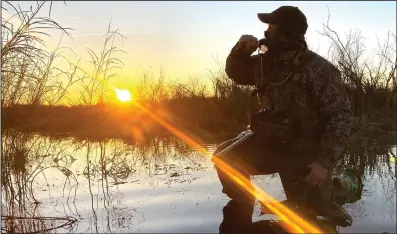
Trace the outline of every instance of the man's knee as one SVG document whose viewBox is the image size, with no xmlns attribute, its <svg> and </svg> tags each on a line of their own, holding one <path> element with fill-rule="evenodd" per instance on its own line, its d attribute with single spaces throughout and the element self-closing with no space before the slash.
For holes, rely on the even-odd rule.
<svg viewBox="0 0 397 234">
<path fill-rule="evenodd" d="M 242 135 L 241 134 L 233 138 L 223 142 L 217 147 L 212 156 L 212 161 L 214 161 L 214 158 L 219 158 L 223 160 L 229 160 L 233 161 L 238 160 L 239 162 L 239 157 L 241 156 L 241 152 L 246 152 L 251 151 L 251 148 L 253 148 L 252 143 L 252 139 L 248 138 L 241 142 L 235 145 L 230 149 L 226 152 L 221 155 L 219 155 L 221 152 L 236 142 L 241 139 Z"/>
<path fill-rule="evenodd" d="M 214 164 L 214 167 L 217 168 L 218 174 L 219 174 L 218 166 L 218 162 L 219 160 L 224 161 L 228 161 L 228 158 L 230 158 L 230 152 L 229 152 L 220 156 L 221 155 L 217 155 L 229 146 L 234 143 L 235 140 L 234 139 L 230 139 L 230 140 L 225 141 L 218 145 L 214 152 L 213 152 L 211 160 Z"/>
</svg>

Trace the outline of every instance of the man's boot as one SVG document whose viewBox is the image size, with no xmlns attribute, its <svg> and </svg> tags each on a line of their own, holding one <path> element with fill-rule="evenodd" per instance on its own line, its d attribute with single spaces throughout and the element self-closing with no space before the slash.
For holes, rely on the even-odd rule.
<svg viewBox="0 0 397 234">
<path fill-rule="evenodd" d="M 324 184 L 322 189 L 310 186 L 305 183 L 301 183 L 300 185 L 296 186 L 287 186 L 283 183 L 286 194 L 288 200 L 297 205 L 299 210 L 303 212 L 309 219 L 316 219 L 317 216 L 322 216 L 328 220 L 332 222 L 337 226 L 346 227 L 351 226 L 352 222 L 352 218 L 342 206 L 332 201 L 331 191 L 332 187 L 328 184 Z"/>
<path fill-rule="evenodd" d="M 338 204 L 332 200 L 328 198 L 324 198 L 319 191 L 314 188 L 308 186 L 307 200 L 306 203 L 307 207 L 311 208 L 317 216 L 321 216 L 325 218 L 330 221 L 337 226 L 346 227 L 352 225 L 353 221 L 352 217 L 348 213 L 344 208 L 344 207 Z"/>
<path fill-rule="evenodd" d="M 351 216 L 346 210 L 344 207 L 332 201 L 330 201 L 329 208 L 329 214 L 327 215 L 325 215 L 325 217 L 329 217 L 330 221 L 332 221 L 335 225 L 343 227 L 351 226 L 353 222 L 353 218 Z"/>
</svg>

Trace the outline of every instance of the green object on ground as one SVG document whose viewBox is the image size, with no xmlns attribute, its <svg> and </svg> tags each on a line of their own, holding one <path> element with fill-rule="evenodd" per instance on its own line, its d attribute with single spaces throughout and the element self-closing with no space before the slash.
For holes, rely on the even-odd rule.
<svg viewBox="0 0 397 234">
<path fill-rule="evenodd" d="M 390 162 L 395 163 L 396 159 L 396 157 L 394 156 L 390 158 Z"/>
<path fill-rule="evenodd" d="M 338 204 L 342 205 L 346 203 L 353 203 L 361 199 L 362 192 L 363 188 L 363 184 L 361 179 L 358 173 L 353 170 L 346 170 L 343 174 L 339 176 L 335 176 L 333 179 L 334 189 L 334 199 Z"/>
</svg>

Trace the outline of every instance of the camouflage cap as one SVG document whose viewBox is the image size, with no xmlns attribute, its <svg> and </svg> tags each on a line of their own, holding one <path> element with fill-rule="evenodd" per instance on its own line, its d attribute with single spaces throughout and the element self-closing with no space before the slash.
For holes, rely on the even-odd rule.
<svg viewBox="0 0 397 234">
<path fill-rule="evenodd" d="M 270 24 L 274 24 L 278 26 L 282 29 L 288 30 L 303 35 L 305 35 L 308 27 L 307 20 L 303 12 L 298 9 L 298 7 L 290 6 L 282 6 L 270 13 L 258 13 L 258 18 L 264 23 Z"/>
</svg>

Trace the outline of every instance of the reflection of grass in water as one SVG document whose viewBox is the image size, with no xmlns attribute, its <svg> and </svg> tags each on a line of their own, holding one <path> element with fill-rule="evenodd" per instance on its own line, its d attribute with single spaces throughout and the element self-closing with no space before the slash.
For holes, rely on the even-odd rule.
<svg viewBox="0 0 397 234">
<path fill-rule="evenodd" d="M 89 159 L 92 180 L 96 179 L 99 174 L 105 175 L 116 183 L 122 182 L 133 175 L 153 175 L 166 173 L 176 166 L 184 164 L 191 168 L 200 168 L 209 160 L 196 153 L 183 142 L 171 136 L 157 136 L 147 141 L 139 144 L 133 143 L 127 144 L 121 140 L 111 139 L 100 142 L 90 142 L 90 148 Z M 343 168 L 350 167 L 357 168 L 362 175 L 365 168 L 369 168 L 371 173 L 380 172 L 385 168 L 378 165 L 383 164 L 391 167 L 389 157 L 390 159 L 392 138 L 387 138 L 373 137 L 376 139 L 363 139 L 352 143 L 350 147 L 346 150 L 344 159 L 339 161 L 338 168 Z M 43 165 L 56 167 L 62 171 L 64 175 L 69 176 L 72 172 L 67 168 L 72 168 L 81 153 L 86 152 L 88 140 L 82 141 L 75 141 L 72 137 L 67 139 L 42 137 L 39 142 L 42 146 L 35 149 L 37 151 L 41 148 L 41 152 L 37 152 L 35 158 L 29 159 L 30 164 L 42 162 L 37 168 L 45 168 Z M 44 151 L 45 145 L 52 145 L 53 148 L 50 154 Z M 83 171 L 83 175 L 87 176 L 88 166 L 86 162 Z M 92 174 L 95 170 L 96 174 Z"/>
<path fill-rule="evenodd" d="M 33 146 L 38 146 L 39 149 L 46 151 L 50 148 L 43 145 L 37 144 L 37 139 L 30 135 L 21 134 L 14 132 L 4 132 L 2 138 L 2 158 L 1 162 L 2 174 L 2 213 L 3 231 L 10 233 L 30 233 L 35 232 L 46 233 L 54 229 L 61 228 L 67 228 L 71 229 L 76 220 L 68 216 L 62 217 L 43 217 L 38 210 L 39 203 L 36 199 L 33 192 L 32 185 L 36 176 L 44 171 L 41 165 L 45 158 L 48 157 L 46 153 L 39 157 Z M 36 168 L 31 168 L 36 160 L 40 161 Z"/>
<path fill-rule="evenodd" d="M 395 199 L 396 189 L 395 182 L 396 184 L 395 165 L 390 162 L 389 158 L 395 154 L 395 137 L 393 134 L 392 136 L 384 134 L 380 135 L 373 135 L 366 133 L 362 133 L 359 138 L 352 142 L 345 152 L 344 158 L 338 162 L 336 169 L 336 173 L 340 173 L 347 168 L 351 168 L 356 169 L 363 179 L 364 185 L 364 196 L 373 196 L 372 193 L 376 193 L 374 185 L 379 186 L 378 191 L 382 195 L 380 203 L 387 203 L 391 210 L 395 211 L 395 202 L 390 202 Z M 391 212 L 385 211 L 385 214 L 395 214 L 395 212 Z M 356 211 L 357 212 L 361 213 L 366 211 L 360 211 L 359 207 Z M 356 204 L 356 208 L 360 206 L 360 203 Z M 365 209 L 363 206 L 361 209 Z"/>
<path fill-rule="evenodd" d="M 353 168 L 357 169 L 359 173 L 363 176 L 373 176 L 375 172 L 379 175 L 387 173 L 394 179 L 393 165 L 390 161 L 390 157 L 394 155 L 393 151 L 393 147 L 395 147 L 395 135 L 388 135 L 384 134 L 380 135 L 362 134 L 359 139 L 357 139 L 350 144 L 344 153 L 343 159 L 338 162 L 337 169 L 345 169 L 346 167 Z M 367 170 L 367 174 L 363 173 Z"/>
<path fill-rule="evenodd" d="M 98 216 L 106 216 L 106 232 L 126 230 L 144 221 L 144 216 L 136 209 L 123 205 L 122 194 L 118 189 L 118 184 L 124 183 L 133 176 L 153 176 L 165 174 L 171 175 L 177 170 L 198 170 L 207 166 L 208 159 L 194 152 L 184 143 L 173 137 L 165 137 L 157 136 L 142 144 L 127 144 L 123 141 L 112 139 L 102 142 L 76 141 L 72 138 L 63 139 L 22 134 L 14 132 L 4 132 L 2 140 L 2 182 L 3 198 L 6 203 L 2 213 L 9 216 L 34 217 L 40 220 L 41 215 L 37 213 L 38 208 L 33 212 L 26 208 L 29 204 L 36 203 L 37 208 L 41 206 L 35 197 L 33 191 L 35 187 L 33 182 L 38 182 L 42 176 L 44 185 L 48 184 L 45 176 L 49 168 L 55 169 L 65 176 L 65 182 L 63 186 L 64 194 L 67 187 L 67 181 L 75 190 L 75 195 L 69 193 L 67 203 L 75 201 L 77 187 L 86 179 L 90 191 L 92 215 L 92 231 L 100 231 Z M 358 168 L 359 172 L 370 171 L 367 175 L 380 174 L 391 175 L 389 156 L 391 149 L 391 139 L 376 137 L 377 141 L 368 138 L 365 144 L 354 143 L 346 152 L 345 160 L 339 162 L 342 168 L 349 167 Z M 82 176 L 75 175 L 74 168 L 78 165 L 84 168 Z M 80 215 L 70 210 L 65 212 L 65 218 L 68 214 Z M 135 217 L 139 220 L 129 220 L 128 217 Z M 19 208 L 19 212 L 14 211 Z"/>
<path fill-rule="evenodd" d="M 21 216 L 23 217 L 11 216 L 2 216 L 3 227 L 2 230 L 8 233 L 49 233 L 56 229 L 63 228 L 67 227 L 72 227 L 77 220 L 76 219 L 61 217 L 43 217 L 45 216 L 37 217 L 27 217 Z M 69 228 L 70 232 L 71 228 Z"/>
<path fill-rule="evenodd" d="M 110 183 L 109 179 L 113 180 L 114 185 L 121 183 L 138 171 L 140 175 L 154 175 L 171 170 L 173 166 L 167 165 L 169 161 L 185 160 L 195 156 L 183 142 L 179 142 L 174 138 L 167 138 L 157 137 L 142 145 L 127 145 L 118 140 L 109 140 L 105 142 L 75 142 L 71 139 L 61 140 L 19 133 L 10 131 L 3 134 L 2 168 L 3 200 L 19 205 L 20 211 L 17 215 L 10 206 L 3 209 L 4 215 L 25 217 L 26 223 L 35 220 L 49 224 L 49 221 L 40 220 L 41 215 L 37 213 L 40 206 L 40 200 L 35 197 L 34 189 L 38 189 L 37 185 L 44 184 L 45 189 L 50 193 L 51 188 L 47 179 L 49 169 L 58 169 L 66 178 L 63 187 L 64 191 L 68 182 L 76 190 L 78 185 L 77 178 L 70 169 L 77 163 L 81 163 L 78 152 L 85 152 L 85 168 L 83 174 L 87 179 L 90 188 L 92 209 L 94 225 L 97 229 L 97 211 L 101 209 L 94 197 L 103 196 L 102 205 L 107 213 L 108 232 L 113 228 L 132 227 L 138 225 L 128 224 L 126 217 L 136 217 L 132 214 L 138 214 L 135 221 L 139 223 L 144 221 L 144 217 L 135 209 L 121 206 L 121 201 L 113 204 L 115 193 L 109 190 Z M 36 212 L 27 212 L 25 207 L 30 204 L 36 204 Z M 63 196 L 68 193 L 67 202 L 71 201 L 75 202 L 76 197 L 67 192 L 63 191 Z M 68 203 L 69 211 L 65 211 L 65 217 L 69 217 L 66 213 L 79 214 L 71 211 Z M 196 160 L 190 159 L 187 164 L 191 165 Z M 15 196 L 23 197 L 24 205 L 18 202 L 22 199 Z M 17 182 L 17 186 L 13 185 Z M 35 219 L 27 219 L 33 217 Z"/>
<path fill-rule="evenodd" d="M 83 174 L 87 180 L 90 194 L 92 215 L 89 219 L 92 227 L 98 232 L 98 214 L 100 214 L 102 209 L 104 210 L 106 219 L 106 231 L 111 233 L 114 228 L 121 230 L 131 228 L 138 224 L 132 225 L 131 222 L 131 218 L 134 217 L 134 213 L 138 213 L 136 210 L 122 205 L 122 200 L 118 199 L 116 204 L 113 203 L 114 199 L 117 199 L 116 196 L 122 194 L 117 191 L 114 194 L 109 188 L 109 178 L 114 180 L 115 184 L 119 184 L 123 180 L 129 177 L 129 176 L 136 171 L 127 166 L 125 158 L 127 155 L 122 151 L 122 147 L 114 142 L 111 141 L 106 144 L 104 142 L 98 143 L 85 142 L 86 156 L 86 165 Z M 99 206 L 99 196 L 104 196 L 101 199 L 103 208 Z M 109 150 L 109 145 L 113 146 Z M 143 221 L 142 220 L 137 222 L 139 223 Z"/>
</svg>

